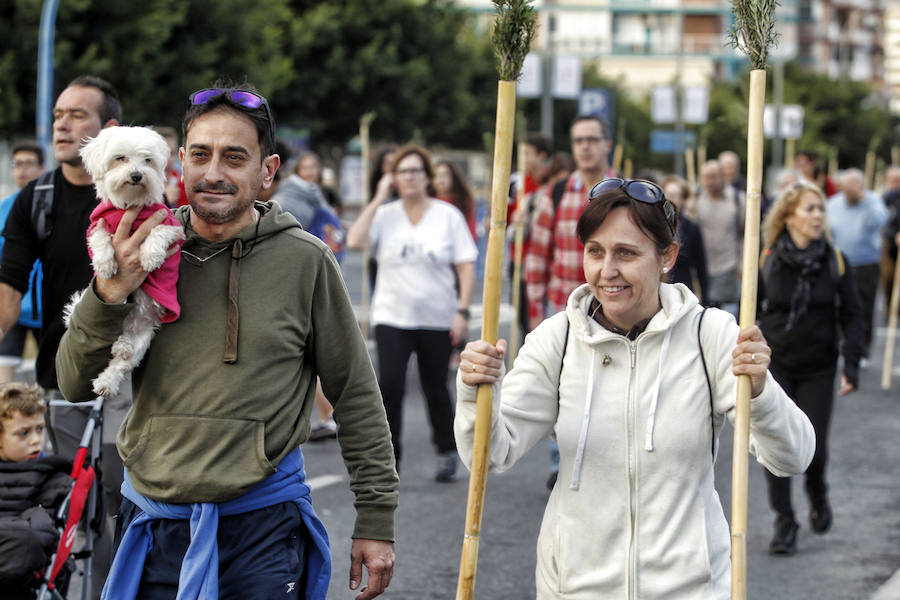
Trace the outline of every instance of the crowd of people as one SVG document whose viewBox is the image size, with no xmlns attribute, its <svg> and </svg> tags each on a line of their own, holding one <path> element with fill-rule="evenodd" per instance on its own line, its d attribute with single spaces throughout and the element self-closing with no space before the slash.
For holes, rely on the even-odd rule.
<svg viewBox="0 0 900 600">
<path fill-rule="evenodd" d="M 751 379 L 751 448 L 764 468 L 775 522 L 771 553 L 793 554 L 799 525 L 791 500 L 790 476 L 804 474 L 811 531 L 824 534 L 834 522 L 827 484 L 828 436 L 834 397 L 857 390 L 871 350 L 875 303 L 900 241 L 900 166 L 887 170 L 883 195 L 866 188 L 862 172 L 848 168 L 834 180 L 823 175 L 815 152 L 799 152 L 795 168 L 772 176 L 773 189 L 762 206 L 757 325 L 740 329 L 735 319 L 741 294 L 745 187 L 739 156 L 729 150 L 702 164 L 695 190 L 678 174 L 644 171 L 640 179 L 622 179 L 609 162 L 614 139 L 604 118 L 584 114 L 571 122 L 568 153 L 545 134 L 524 136 L 524 171 L 513 176 L 508 228 L 523 232 L 519 321 L 524 342 L 513 366 L 504 364 L 507 342 L 467 341 L 476 286 L 479 199 L 460 164 L 417 145 L 386 145 L 373 159 L 372 189 L 355 217 L 323 176 L 322 158 L 307 150 L 296 157 L 280 142 L 269 102 L 249 84 L 219 81 L 187 98 L 180 143 L 174 129 L 156 128 L 171 144 L 165 199 L 185 231 L 177 287 L 182 316 L 161 328 L 125 391 L 106 402 L 102 454 L 107 516 L 95 554 L 96 598 L 173 598 L 180 589 L 240 598 L 323 597 L 331 574 L 328 540 L 305 485 L 302 443 L 337 438 L 357 507 L 349 585 L 365 600 L 385 592 L 394 568 L 394 523 L 401 461 L 422 460 L 403 453 L 403 410 L 409 361 L 414 353 L 432 434 L 436 483 L 458 481 L 458 460 L 471 464 L 477 384 L 495 385 L 490 468 L 504 471 L 538 443 L 549 443 L 548 500 L 538 542 L 537 597 L 623 595 L 728 597 L 730 560 L 727 524 L 713 484 L 718 431 L 734 417 L 736 374 Z M 88 415 L 76 405 L 92 399 L 91 381 L 103 368 L 146 273 L 139 250 L 166 211 L 135 225 L 136 211 L 128 211 L 112 237 L 117 268 L 109 279 L 94 275 L 84 240 L 96 195 L 79 153 L 82 142 L 124 121 L 117 92 L 103 79 L 83 75 L 71 81 L 55 100 L 52 149 L 59 167 L 45 173 L 43 149 L 27 142 L 12 148 L 17 192 L 0 203 L 3 239 L 0 282 L 0 478 L 28 472 L 27 500 L 53 508 L 59 503 L 57 474 L 71 467 Z M 30 523 L 21 500 L 0 517 L 0 552 L 28 543 L 26 573 L 0 569 L 0 584 L 28 590 L 48 545 L 44 515 Z M 368 250 L 375 352 L 371 359 L 339 267 L 346 250 Z M 37 338 L 36 388 L 13 382 L 28 334 Z M 50 407 L 44 441 L 45 399 L 66 398 L 73 408 Z M 81 289 L 86 292 L 63 322 L 64 304 Z"/>
</svg>

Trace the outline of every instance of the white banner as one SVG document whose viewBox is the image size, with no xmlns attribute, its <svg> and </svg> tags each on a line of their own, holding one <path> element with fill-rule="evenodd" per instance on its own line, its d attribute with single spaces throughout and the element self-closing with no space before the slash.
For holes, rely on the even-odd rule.
<svg viewBox="0 0 900 600">
<path fill-rule="evenodd" d="M 657 86 L 653 88 L 651 98 L 651 117 L 653 122 L 658 123 L 674 123 L 677 115 L 677 102 L 675 90 L 674 86 Z"/>
<path fill-rule="evenodd" d="M 552 94 L 554 98 L 573 99 L 578 99 L 582 88 L 582 65 L 581 58 L 577 56 L 556 56 L 554 62 L 552 88 Z"/>
<path fill-rule="evenodd" d="M 526 55 L 523 65 L 521 76 L 517 84 L 517 96 L 523 98 L 537 98 L 541 96 L 542 90 L 542 62 L 539 54 L 533 52 Z"/>
<path fill-rule="evenodd" d="M 708 120 L 709 88 L 705 86 L 688 86 L 683 89 L 682 102 L 682 119 L 684 123 L 693 124 L 705 124 Z"/>
</svg>

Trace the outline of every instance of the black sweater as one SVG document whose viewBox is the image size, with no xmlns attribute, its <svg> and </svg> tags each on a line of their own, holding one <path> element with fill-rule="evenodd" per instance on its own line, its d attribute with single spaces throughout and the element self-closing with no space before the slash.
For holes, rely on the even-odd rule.
<svg viewBox="0 0 900 600">
<path fill-rule="evenodd" d="M 810 302 L 806 313 L 798 319 L 791 331 L 785 331 L 793 293 L 801 271 L 781 261 L 776 249 L 767 257 L 765 266 L 760 272 L 758 292 L 760 327 L 772 350 L 772 363 L 780 367 L 799 372 L 821 370 L 835 365 L 839 354 L 844 357 L 844 374 L 853 385 L 858 387 L 858 363 L 862 353 L 862 338 L 863 326 L 861 306 L 852 269 L 845 266 L 843 274 L 838 276 L 837 258 L 832 245 L 826 248 L 826 260 L 812 284 Z M 844 265 L 849 265 L 844 255 Z"/>
<path fill-rule="evenodd" d="M 61 169 L 57 169 L 54 178 L 54 197 L 51 221 L 51 234 L 46 241 L 39 241 L 31 221 L 31 211 L 35 181 L 28 184 L 21 190 L 10 212 L 3 234 L 5 238 L 0 265 L 0 280 L 23 293 L 28 289 L 30 275 L 34 261 L 39 258 L 43 264 L 44 282 L 42 289 L 43 320 L 36 363 L 36 380 L 43 388 L 58 388 L 54 360 L 60 340 L 65 330 L 62 318 L 63 308 L 74 292 L 84 289 L 90 282 L 93 273 L 85 237 L 91 211 L 98 204 L 93 185 L 77 186 L 70 183 L 62 176 Z"/>
</svg>

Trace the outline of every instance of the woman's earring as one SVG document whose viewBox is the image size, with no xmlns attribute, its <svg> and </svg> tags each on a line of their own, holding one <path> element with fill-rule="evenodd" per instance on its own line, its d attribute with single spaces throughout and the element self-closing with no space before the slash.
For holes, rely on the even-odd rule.
<svg viewBox="0 0 900 600">
<path fill-rule="evenodd" d="M 669 271 L 669 267 L 664 267 L 663 269 L 663 273 L 667 273 Z"/>
</svg>

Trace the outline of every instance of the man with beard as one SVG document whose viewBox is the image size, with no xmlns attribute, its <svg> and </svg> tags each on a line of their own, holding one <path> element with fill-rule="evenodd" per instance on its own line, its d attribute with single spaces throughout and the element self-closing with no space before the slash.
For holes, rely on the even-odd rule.
<svg viewBox="0 0 900 600">
<path fill-rule="evenodd" d="M 529 327 L 530 332 L 547 317 L 564 310 L 569 294 L 585 281 L 582 263 L 583 247 L 576 234 L 576 224 L 588 202 L 588 195 L 593 186 L 605 178 L 617 176 L 607 161 L 612 144 L 608 125 L 602 117 L 594 115 L 577 116 L 570 128 L 572 152 L 576 168 L 569 177 L 545 188 L 544 193 L 538 195 L 529 247 L 524 266 Z M 559 453 L 555 441 L 550 441 L 550 475 L 546 484 L 549 490 L 554 488 L 558 476 Z"/>
<path fill-rule="evenodd" d="M 105 589 L 107 598 L 238 597 L 245 599 L 293 598 L 324 599 L 328 588 L 331 562 L 326 532 L 312 508 L 300 446 L 309 436 L 317 376 L 333 405 L 339 443 L 356 497 L 357 516 L 351 549 L 350 589 L 361 588 L 356 600 L 370 600 L 383 592 L 391 580 L 394 562 L 393 537 L 398 482 L 388 426 L 374 371 L 337 263 L 329 249 L 275 203 L 258 202 L 260 191 L 271 186 L 281 160 L 275 149 L 275 124 L 267 101 L 251 87 L 223 81 L 193 94 L 183 122 L 183 145 L 180 152 L 189 204 L 174 211 L 185 228 L 177 288 L 182 316 L 159 330 L 141 364 L 134 370 L 134 401 L 116 441 L 127 466 L 119 522 L 121 538 Z M 148 276 L 139 261 L 139 246 L 167 212 L 161 210 L 131 232 L 139 209 L 129 209 L 112 237 L 118 269 L 111 279 L 95 279 L 75 309 L 56 358 L 62 390 L 75 402 L 90 398 L 91 381 L 103 368 L 126 315 L 136 307 L 128 298 Z M 368 568 L 368 584 L 363 585 L 362 566 Z"/>
<path fill-rule="evenodd" d="M 26 185 L 20 192 L 10 211 L 3 234 L 5 238 L 0 265 L 0 338 L 9 332 L 19 318 L 21 298 L 28 289 L 34 261 L 40 258 L 44 274 L 42 294 L 43 314 L 35 370 L 37 383 L 42 386 L 48 399 L 61 399 L 54 360 L 65 327 L 62 318 L 63 308 L 73 293 L 86 288 L 93 274 L 85 238 L 91 212 L 98 202 L 92 182 L 82 163 L 79 151 L 84 141 L 97 135 L 103 128 L 118 125 L 121 120 L 121 106 L 115 89 L 106 81 L 94 76 L 84 75 L 72 80 L 57 98 L 53 113 L 52 144 L 55 157 L 60 166 Z M 107 512 L 111 516 L 119 510 L 122 464 L 114 446 L 116 430 L 130 402 L 130 388 L 125 386 L 120 397 L 108 400 L 104 406 L 104 418 L 102 461 Z M 49 433 L 55 452 L 68 459 L 73 459 L 89 416 L 89 410 L 72 407 L 51 407 Z M 108 566 L 111 546 L 111 520 L 95 548 L 94 579 L 99 588 Z M 34 209 L 35 202 L 52 202 L 52 210 Z"/>
</svg>

